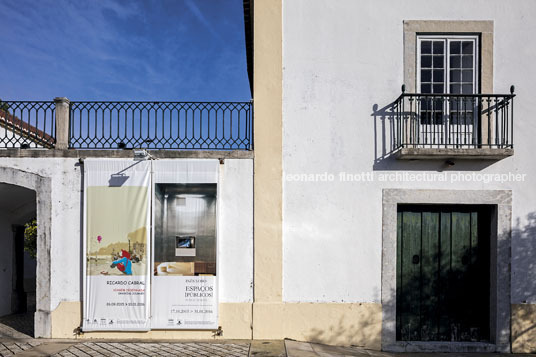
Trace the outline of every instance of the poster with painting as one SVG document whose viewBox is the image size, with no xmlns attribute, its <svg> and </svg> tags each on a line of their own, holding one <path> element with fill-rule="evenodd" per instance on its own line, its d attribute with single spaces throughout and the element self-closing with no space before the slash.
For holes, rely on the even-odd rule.
<svg viewBox="0 0 536 357">
<path fill-rule="evenodd" d="M 84 166 L 85 190 L 85 225 L 85 261 L 84 268 L 86 276 L 83 330 L 147 330 L 149 326 L 149 297 L 150 241 L 149 237 L 150 217 L 150 162 L 123 160 L 86 160 Z"/>
</svg>

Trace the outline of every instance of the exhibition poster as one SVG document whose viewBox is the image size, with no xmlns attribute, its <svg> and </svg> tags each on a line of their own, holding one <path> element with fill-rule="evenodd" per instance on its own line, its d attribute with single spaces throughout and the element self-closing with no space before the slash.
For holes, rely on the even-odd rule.
<svg viewBox="0 0 536 357">
<path fill-rule="evenodd" d="M 92 160 L 86 159 L 84 163 L 84 271 L 85 272 L 83 331 L 122 330 L 148 330 L 150 326 L 150 280 L 149 273 L 151 265 L 150 238 L 150 161 L 116 160 Z"/>
<path fill-rule="evenodd" d="M 153 270 L 151 322 L 151 329 L 218 329 L 217 248 L 217 187 L 219 164 L 218 160 L 158 160 L 153 162 Z"/>
</svg>

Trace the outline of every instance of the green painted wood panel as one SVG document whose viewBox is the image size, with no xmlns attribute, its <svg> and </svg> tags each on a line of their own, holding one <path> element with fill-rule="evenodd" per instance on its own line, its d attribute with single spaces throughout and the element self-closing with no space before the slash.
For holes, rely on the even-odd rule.
<svg viewBox="0 0 536 357">
<path fill-rule="evenodd" d="M 490 211 L 477 206 L 417 206 L 399 207 L 397 227 L 397 339 L 419 341 L 484 341 L 489 339 L 489 241 Z"/>
<path fill-rule="evenodd" d="M 401 255 L 402 247 L 402 213 L 397 211 L 397 246 L 396 267 L 397 271 L 396 284 L 396 307 L 397 311 L 402 311 L 403 304 L 402 303 L 402 282 L 401 284 L 402 276 L 402 253 Z M 402 338 L 400 333 L 402 324 L 401 319 L 401 314 L 397 312 L 396 321 L 397 340 L 401 340 Z"/>
<path fill-rule="evenodd" d="M 422 240 L 421 275 L 421 333 L 420 340 L 425 341 L 434 341 L 438 339 L 438 294 L 439 252 L 439 212 L 430 212 L 422 211 Z"/>
<path fill-rule="evenodd" d="M 414 262 L 415 257 L 420 257 L 421 253 L 421 212 L 403 212 L 402 219 L 402 265 L 401 270 L 402 274 L 401 285 L 402 302 L 401 321 L 401 335 L 403 339 L 410 340 L 420 340 L 420 285 L 421 265 Z"/>
<path fill-rule="evenodd" d="M 478 219 L 478 212 L 472 211 L 470 214 L 470 257 L 469 266 L 467 272 L 467 280 L 468 288 L 476 291 L 468 297 L 468 304 L 465 305 L 470 308 L 466 308 L 465 311 L 467 317 L 466 324 L 467 322 L 466 330 L 462 332 L 468 336 L 464 338 L 469 340 L 476 339 L 481 335 L 481 327 L 479 324 L 481 311 L 478 307 L 479 300 L 481 300 L 482 296 L 479 292 L 480 287 L 479 270 L 479 250 Z"/>
<path fill-rule="evenodd" d="M 441 341 L 446 341 L 450 340 L 450 324 L 448 304 L 449 292 L 449 275 L 451 264 L 451 216 L 450 212 L 440 212 L 440 241 L 439 254 L 440 258 L 439 281 L 439 294 L 438 298 L 439 304 L 439 334 L 438 339 Z"/>
<path fill-rule="evenodd" d="M 451 320 L 451 340 L 458 341 L 462 339 L 462 331 L 466 330 L 466 312 L 468 304 L 467 283 L 467 271 L 470 260 L 470 214 L 465 212 L 452 212 L 451 243 L 452 250 L 451 253 L 451 266 L 449 286 L 450 299 L 449 304 L 452 308 L 449 313 Z"/>
</svg>

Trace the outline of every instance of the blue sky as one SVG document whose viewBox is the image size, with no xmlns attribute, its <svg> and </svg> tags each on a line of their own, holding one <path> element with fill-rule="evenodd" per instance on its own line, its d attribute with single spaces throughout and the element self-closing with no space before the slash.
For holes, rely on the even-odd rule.
<svg viewBox="0 0 536 357">
<path fill-rule="evenodd" d="M 55 0 L 0 0 L 0 11 L 2 15 L 0 61 L 2 76 L 0 83 L 0 98 L 7 100 L 51 100 L 55 97 L 64 96 L 72 100 L 111 100 L 206 101 L 247 101 L 251 98 L 247 77 L 242 0 L 155 0 L 151 1 L 81 0 L 77 1 Z"/>
</svg>

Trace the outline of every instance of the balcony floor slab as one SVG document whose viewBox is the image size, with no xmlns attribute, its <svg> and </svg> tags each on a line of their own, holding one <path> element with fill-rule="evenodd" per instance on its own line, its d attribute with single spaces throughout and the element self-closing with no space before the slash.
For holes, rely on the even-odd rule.
<svg viewBox="0 0 536 357">
<path fill-rule="evenodd" d="M 513 148 L 415 148 L 403 147 L 396 152 L 395 156 L 397 160 L 424 160 L 447 159 L 481 160 L 501 160 L 511 156 L 515 153 Z"/>
</svg>

